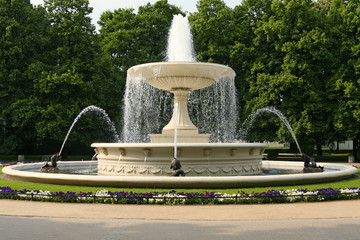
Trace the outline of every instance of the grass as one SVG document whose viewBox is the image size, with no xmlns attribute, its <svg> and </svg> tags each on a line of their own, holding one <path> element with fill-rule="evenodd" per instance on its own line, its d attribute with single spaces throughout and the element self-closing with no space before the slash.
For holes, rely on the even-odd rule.
<svg viewBox="0 0 360 240">
<path fill-rule="evenodd" d="M 0 177 L 0 187 L 9 187 L 15 190 L 20 190 L 24 189 L 33 190 L 45 190 L 53 192 L 65 192 L 70 191 L 78 193 L 81 192 L 95 192 L 103 189 L 107 189 L 109 191 L 123 191 L 139 193 L 152 192 L 168 192 L 172 190 L 176 190 L 178 192 L 197 192 L 202 193 L 211 192 L 215 192 L 231 194 L 238 193 L 238 191 L 243 191 L 247 193 L 260 192 L 265 192 L 269 190 L 273 190 L 300 189 L 305 189 L 305 188 L 309 190 L 325 188 L 341 188 L 356 187 L 360 187 L 360 168 L 356 177 L 346 180 L 330 183 L 319 184 L 305 185 L 287 186 L 269 187 L 253 188 L 221 189 L 168 189 L 136 188 L 124 188 L 102 187 L 75 186 L 65 185 L 42 184 L 38 183 L 23 182 L 6 180 Z M 0 175 L 2 175 L 2 166 L 0 169 Z"/>
</svg>

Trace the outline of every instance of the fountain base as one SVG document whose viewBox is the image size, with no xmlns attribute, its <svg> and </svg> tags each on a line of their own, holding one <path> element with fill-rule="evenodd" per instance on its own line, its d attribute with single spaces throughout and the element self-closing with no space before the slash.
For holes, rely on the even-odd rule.
<svg viewBox="0 0 360 240">
<path fill-rule="evenodd" d="M 177 147 L 177 158 L 181 161 L 182 169 L 187 176 L 224 176 L 255 175 L 261 173 L 262 160 L 264 149 L 267 145 L 260 143 L 179 143 Z M 174 155 L 174 146 L 170 143 L 94 143 L 90 146 L 95 147 L 95 150 L 98 155 L 98 174 L 105 175 L 136 176 L 170 176 L 174 172 L 169 168 Z"/>
<path fill-rule="evenodd" d="M 8 166 L 2 169 L 5 178 L 11 180 L 33 182 L 53 184 L 88 186 L 113 187 L 128 187 L 151 188 L 169 188 L 173 189 L 180 188 L 210 188 L 214 189 L 227 188 L 258 187 L 280 186 L 302 184 L 311 184 L 337 181 L 350 178 L 359 171 L 352 166 L 329 163 L 324 163 L 324 169 L 328 170 L 320 173 L 273 175 L 247 176 L 191 177 L 192 176 L 181 177 L 155 176 L 154 177 L 138 176 L 109 176 L 68 174 L 54 173 L 44 173 L 37 171 L 42 163 L 34 163 L 32 164 L 21 164 Z M 262 166 L 277 169 L 298 169 L 300 172 L 304 164 L 302 162 L 264 161 Z M 59 169 L 78 169 L 76 170 L 88 169 L 95 161 L 77 161 L 75 162 L 63 162 L 59 163 Z"/>
</svg>

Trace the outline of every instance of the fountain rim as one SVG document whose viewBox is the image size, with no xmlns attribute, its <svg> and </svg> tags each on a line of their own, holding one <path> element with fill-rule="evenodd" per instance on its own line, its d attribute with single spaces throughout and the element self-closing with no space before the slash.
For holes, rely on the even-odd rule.
<svg viewBox="0 0 360 240">
<path fill-rule="evenodd" d="M 337 171 L 324 172 L 318 173 L 305 173 L 277 175 L 237 176 L 220 176 L 204 177 L 200 176 L 188 177 L 154 176 L 100 176 L 53 173 L 31 172 L 23 171 L 32 167 L 40 168 L 43 163 L 33 163 L 31 164 L 21 164 L 4 167 L 2 171 L 8 177 L 13 180 L 54 184 L 58 184 L 106 187 L 134 187 L 157 188 L 215 188 L 219 189 L 224 188 L 255 187 L 263 187 L 317 183 L 321 183 L 342 180 L 351 177 L 359 171 L 355 167 L 342 164 L 326 163 L 320 163 L 327 169 L 336 169 Z M 275 161 L 264 161 L 262 162 L 273 167 L 279 166 L 290 168 L 302 168 L 303 162 Z M 91 164 L 95 161 L 70 161 L 68 162 L 59 162 L 59 168 L 66 165 L 80 165 Z"/>
<path fill-rule="evenodd" d="M 185 147 L 189 148 L 194 147 L 194 148 L 201 147 L 215 147 L 213 148 L 222 147 L 220 148 L 229 147 L 266 147 L 269 145 L 266 143 L 177 143 L 177 147 Z M 123 147 L 130 148 L 147 147 L 160 148 L 164 147 L 169 148 L 174 148 L 174 143 L 93 143 L 92 142 L 91 147 Z"/>
<path fill-rule="evenodd" d="M 168 62 L 153 62 L 140 64 L 133 66 L 127 70 L 127 74 L 133 74 L 138 75 L 140 74 L 135 74 L 137 70 L 147 67 L 165 66 L 168 67 L 191 67 L 196 69 L 205 68 L 213 68 L 218 70 L 222 69 L 227 71 L 222 72 L 222 75 L 218 76 L 218 78 L 230 76 L 235 76 L 236 74 L 234 70 L 230 67 L 222 64 L 216 63 L 201 62 L 183 61 L 172 61 Z M 184 75 L 187 76 L 189 75 Z"/>
<path fill-rule="evenodd" d="M 136 65 L 128 69 L 127 74 L 128 77 L 133 77 L 139 79 L 145 79 L 152 87 L 170 91 L 173 89 L 186 89 L 190 91 L 204 88 L 212 85 L 216 79 L 219 79 L 229 77 L 235 77 L 236 73 L 233 69 L 227 66 L 215 63 L 194 62 L 176 61 L 171 62 L 155 62 Z"/>
</svg>

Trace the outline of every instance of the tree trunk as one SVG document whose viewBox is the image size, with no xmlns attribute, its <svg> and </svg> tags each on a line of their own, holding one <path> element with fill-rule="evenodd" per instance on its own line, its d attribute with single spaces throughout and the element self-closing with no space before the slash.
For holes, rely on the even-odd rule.
<svg viewBox="0 0 360 240">
<path fill-rule="evenodd" d="M 317 156 L 322 156 L 323 155 L 322 152 L 322 148 L 321 144 L 317 144 L 316 146 L 317 152 Z"/>
<path fill-rule="evenodd" d="M 358 153 L 357 155 L 358 148 L 358 144 L 359 140 L 358 138 L 354 138 L 353 141 L 353 154 L 355 162 L 358 162 L 358 155 L 357 157 Z"/>
<path fill-rule="evenodd" d="M 290 142 L 290 151 L 291 153 L 295 153 L 299 151 L 298 150 L 297 146 L 295 142 Z"/>
</svg>

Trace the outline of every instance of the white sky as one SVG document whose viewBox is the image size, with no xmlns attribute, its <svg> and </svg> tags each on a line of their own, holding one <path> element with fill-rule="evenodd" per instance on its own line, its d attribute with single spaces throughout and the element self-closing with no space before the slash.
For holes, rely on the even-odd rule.
<svg viewBox="0 0 360 240">
<path fill-rule="evenodd" d="M 90 5 L 93 9 L 93 13 L 89 16 L 92 18 L 92 22 L 98 29 L 97 21 L 99 20 L 100 16 L 104 11 L 108 10 L 112 10 L 122 8 L 133 8 L 137 11 L 138 7 L 145 5 L 149 2 L 152 4 L 158 1 L 156 0 L 89 0 Z M 175 5 L 179 7 L 184 11 L 190 12 L 194 12 L 197 10 L 196 6 L 197 0 L 168 0 L 168 3 Z M 237 5 L 240 5 L 241 0 L 223 0 L 227 6 L 233 8 Z M 34 5 L 43 4 L 44 0 L 29 0 Z"/>
</svg>

